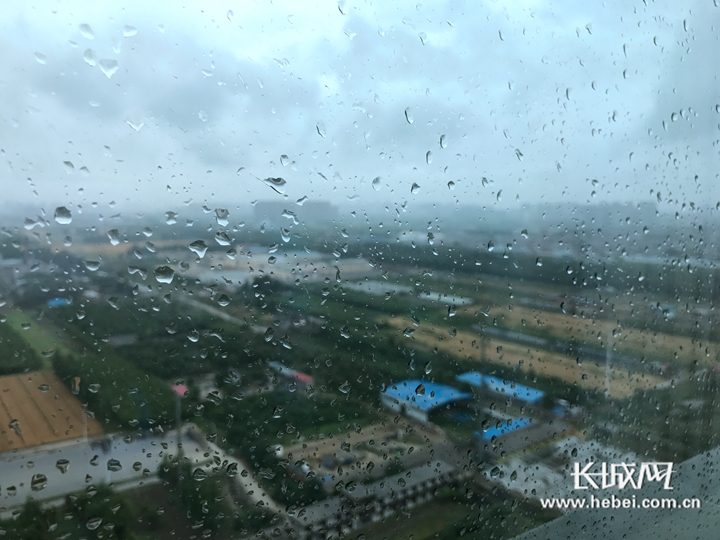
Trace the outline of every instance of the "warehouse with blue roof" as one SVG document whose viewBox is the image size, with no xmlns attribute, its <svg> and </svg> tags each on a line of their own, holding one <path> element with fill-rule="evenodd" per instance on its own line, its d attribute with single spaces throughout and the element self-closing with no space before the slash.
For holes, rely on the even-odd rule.
<svg viewBox="0 0 720 540">
<path fill-rule="evenodd" d="M 493 440 L 498 437 L 514 432 L 529 426 L 532 424 L 532 420 L 528 418 L 518 417 L 507 421 L 499 425 L 493 426 L 481 432 L 476 432 L 475 436 L 486 441 Z"/>
<path fill-rule="evenodd" d="M 466 372 L 456 377 L 457 381 L 465 383 L 477 388 L 481 388 L 528 404 L 538 404 L 545 395 L 543 391 L 497 377 L 477 372 Z"/>
<path fill-rule="evenodd" d="M 466 393 L 447 385 L 421 380 L 406 380 L 388 386 L 381 394 L 381 402 L 390 409 L 420 421 L 427 422 L 431 413 L 435 411 L 470 402 L 473 398 L 472 393 Z"/>
</svg>

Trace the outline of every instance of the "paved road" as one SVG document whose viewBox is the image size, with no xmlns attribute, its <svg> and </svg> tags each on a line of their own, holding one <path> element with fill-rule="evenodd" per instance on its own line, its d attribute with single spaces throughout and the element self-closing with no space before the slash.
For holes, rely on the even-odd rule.
<svg viewBox="0 0 720 540">
<path fill-rule="evenodd" d="M 247 326 L 247 322 L 242 319 L 233 316 L 221 310 L 214 307 L 193 299 L 182 296 L 176 297 L 182 302 L 204 311 L 223 320 L 239 325 Z"/>
<path fill-rule="evenodd" d="M 227 466 L 236 465 L 238 474 L 234 478 L 236 483 L 255 506 L 262 507 L 276 514 L 285 514 L 285 509 L 271 498 L 260 485 L 254 477 L 248 464 L 240 458 L 226 454 L 224 451 L 214 444 L 209 442 L 204 442 L 212 455 L 218 457 L 224 464 L 227 460 Z"/>
</svg>

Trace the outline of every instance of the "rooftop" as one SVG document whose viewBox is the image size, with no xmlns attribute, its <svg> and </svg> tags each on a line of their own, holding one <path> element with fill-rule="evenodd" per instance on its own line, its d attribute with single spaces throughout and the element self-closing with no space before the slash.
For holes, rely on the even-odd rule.
<svg viewBox="0 0 720 540">
<path fill-rule="evenodd" d="M 505 394 L 524 402 L 531 403 L 535 403 L 544 397 L 545 393 L 543 391 L 497 377 L 483 374 L 479 372 L 467 372 L 455 377 L 460 382 L 464 382 L 476 387 L 482 387 L 487 386 L 491 390 L 497 393 Z"/>
<path fill-rule="evenodd" d="M 391 385 L 382 393 L 385 395 L 395 399 L 401 402 L 406 402 L 415 408 L 427 411 L 446 405 L 453 402 L 472 399 L 472 394 L 465 393 L 453 387 L 428 381 L 418 380 L 406 380 Z"/>
</svg>

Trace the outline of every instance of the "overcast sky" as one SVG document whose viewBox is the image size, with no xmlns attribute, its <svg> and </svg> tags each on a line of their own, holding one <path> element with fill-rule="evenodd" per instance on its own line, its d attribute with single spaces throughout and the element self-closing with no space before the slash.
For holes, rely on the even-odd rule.
<svg viewBox="0 0 720 540">
<path fill-rule="evenodd" d="M 717 178 L 720 100 L 717 63 L 720 10 L 711 0 L 679 2 L 596 2 L 521 0 L 486 2 L 236 1 L 120 1 L 106 2 L 7 2 L 0 13 L 0 103 L 3 203 L 42 207 L 106 205 L 161 211 L 182 208 L 183 204 L 244 205 L 256 200 L 312 200 L 353 201 L 357 209 L 431 202 L 481 204 L 494 209 L 546 201 L 658 200 L 668 206 L 715 203 L 720 197 Z M 277 192 L 261 180 L 280 176 L 288 182 Z"/>
</svg>

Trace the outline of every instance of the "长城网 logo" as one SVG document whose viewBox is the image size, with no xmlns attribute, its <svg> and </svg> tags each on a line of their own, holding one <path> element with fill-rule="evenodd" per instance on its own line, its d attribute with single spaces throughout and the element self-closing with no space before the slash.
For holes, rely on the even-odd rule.
<svg viewBox="0 0 720 540">
<path fill-rule="evenodd" d="M 659 462 L 644 462 L 639 464 L 631 463 L 602 463 L 590 462 L 584 465 L 576 462 L 572 473 L 574 481 L 574 488 L 579 490 L 617 488 L 621 490 L 627 487 L 637 490 L 642 488 L 646 482 L 661 482 L 664 490 L 672 490 L 673 488 L 670 484 L 673 471 L 673 463 Z"/>
</svg>

